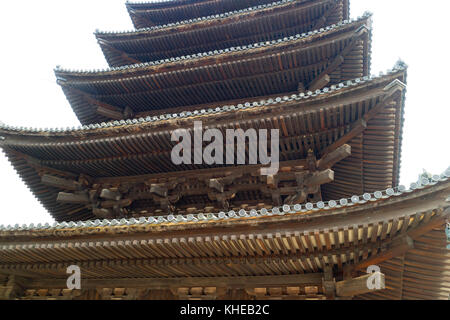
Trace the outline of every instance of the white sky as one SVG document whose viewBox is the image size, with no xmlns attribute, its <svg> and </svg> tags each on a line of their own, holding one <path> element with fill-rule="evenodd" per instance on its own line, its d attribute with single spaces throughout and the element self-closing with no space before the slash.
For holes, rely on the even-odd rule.
<svg viewBox="0 0 450 320">
<path fill-rule="evenodd" d="M 0 21 L 1 45 L 0 56 L 2 76 L 0 80 L 1 95 L 0 120 L 10 125 L 40 127 L 71 127 L 79 124 L 55 79 L 53 70 L 56 65 L 73 69 L 102 68 L 107 66 L 93 33 L 97 28 L 101 30 L 115 30 L 132 29 L 132 24 L 125 7 L 125 0 L 21 0 L 21 1 L 0 1 Z M 449 55 L 448 16 L 450 1 L 430 0 L 426 2 L 406 0 L 351 0 L 351 17 L 357 17 L 367 10 L 373 12 L 372 75 L 391 68 L 400 57 L 408 64 L 408 86 L 403 137 L 401 173 L 401 183 L 407 185 L 416 180 L 423 167 L 432 173 L 442 173 L 450 164 L 449 132 L 450 106 L 448 94 Z M 2 153 L 0 159 L 0 224 L 54 222 L 51 217 L 22 182 Z"/>
</svg>

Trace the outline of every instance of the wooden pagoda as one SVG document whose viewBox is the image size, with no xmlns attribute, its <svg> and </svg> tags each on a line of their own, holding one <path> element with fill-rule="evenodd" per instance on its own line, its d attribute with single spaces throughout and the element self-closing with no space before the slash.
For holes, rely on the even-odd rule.
<svg viewBox="0 0 450 320">
<path fill-rule="evenodd" d="M 370 76 L 371 14 L 349 21 L 349 0 L 174 0 L 126 5 L 136 31 L 94 33 L 110 67 L 104 70 L 78 71 L 55 68 L 56 78 L 82 126 L 63 129 L 46 129 L 0 126 L 0 146 L 19 175 L 57 222 L 51 224 L 0 226 L 0 299 L 426 299 L 447 299 L 450 292 L 450 264 L 445 227 L 450 211 L 450 169 L 440 175 L 424 176 L 408 188 L 398 186 L 407 67 L 401 60 L 385 74 Z M 182 128 L 193 132 L 193 121 L 201 121 L 204 129 L 279 129 L 279 173 L 262 175 L 263 165 L 175 164 L 171 161 L 172 131 Z M 81 268 L 81 289 L 68 289 L 66 284 L 70 264 Z M 367 266 L 379 266 L 381 287 L 367 288 Z"/>
</svg>

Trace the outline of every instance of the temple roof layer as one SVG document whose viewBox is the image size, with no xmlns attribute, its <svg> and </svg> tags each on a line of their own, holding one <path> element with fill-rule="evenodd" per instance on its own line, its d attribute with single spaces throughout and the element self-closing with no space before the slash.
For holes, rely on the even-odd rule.
<svg viewBox="0 0 450 320">
<path fill-rule="evenodd" d="M 330 294 L 322 281 L 327 272 L 338 279 L 343 273 L 364 274 L 369 265 L 379 265 L 385 277 L 386 289 L 355 298 L 424 299 L 447 299 L 450 285 L 446 272 L 449 266 L 443 227 L 450 214 L 450 168 L 443 175 L 420 179 L 409 188 L 389 189 L 379 193 L 365 195 L 348 203 L 316 205 L 309 209 L 292 207 L 262 212 L 246 212 L 240 215 L 217 215 L 199 216 L 191 220 L 152 221 L 145 219 L 91 221 L 57 224 L 53 227 L 48 226 L 0 227 L 0 273 L 27 277 L 26 289 L 45 289 L 66 288 L 67 268 L 75 259 L 83 274 L 82 289 L 101 287 L 139 288 L 218 287 L 222 286 L 249 289 L 274 286 L 300 287 L 295 294 L 305 293 L 305 286 L 316 286 L 316 294 L 322 296 Z M 335 294 L 346 296 L 339 288 Z M 268 289 L 267 295 L 275 294 Z"/>
<path fill-rule="evenodd" d="M 241 11 L 256 6 L 261 6 L 272 3 L 274 0 L 229 0 L 225 1 L 221 0 L 194 1 L 175 1 L 155 3 L 153 2 L 144 2 L 136 3 L 128 2 L 126 5 L 133 23 L 136 28 L 142 28 L 151 27 L 157 25 L 161 25 L 213 15 L 217 18 L 228 12 L 237 11 Z M 348 1 L 344 1 L 345 13 L 344 19 L 348 19 Z M 309 2 L 304 0 L 300 2 Z"/>
<path fill-rule="evenodd" d="M 348 18 L 346 0 L 303 1 L 286 0 L 265 5 L 232 12 L 227 12 L 218 16 L 214 15 L 167 25 L 162 25 L 134 31 L 117 32 L 96 32 L 96 36 L 110 66 L 118 66 L 188 55 L 239 46 L 249 45 L 258 42 L 264 42 L 307 32 L 338 23 Z M 156 12 L 161 13 L 158 9 Z"/>
<path fill-rule="evenodd" d="M 321 194 L 325 200 L 384 189 L 398 183 L 403 109 L 406 71 L 399 65 L 387 75 L 377 78 L 360 78 L 308 94 L 297 94 L 281 97 L 268 97 L 264 100 L 201 110 L 192 112 L 93 125 L 67 131 L 53 129 L 42 132 L 2 126 L 0 130 L 2 148 L 18 172 L 36 196 L 59 222 L 75 216 L 80 220 L 95 217 L 90 199 L 66 193 L 71 190 L 87 192 L 93 188 L 112 188 L 127 189 L 128 195 L 123 197 L 120 203 L 127 208 L 128 214 L 143 215 L 156 215 L 163 199 L 151 196 L 151 191 L 142 191 L 149 182 L 170 190 L 163 192 L 169 201 L 177 201 L 178 210 L 197 212 L 207 207 L 217 208 L 220 196 L 226 196 L 231 208 L 238 208 L 245 203 L 249 208 L 274 202 L 273 193 L 267 189 L 267 182 L 257 174 L 259 167 L 251 166 L 223 167 L 216 165 L 176 165 L 172 163 L 170 154 L 174 144 L 171 140 L 171 132 L 178 128 L 186 128 L 192 133 L 194 120 L 202 121 L 204 128 L 217 128 L 224 132 L 228 128 L 253 128 L 256 124 L 259 128 L 280 129 L 280 166 L 287 184 L 280 186 L 281 197 L 288 196 L 296 190 L 289 180 L 294 171 L 305 166 L 310 150 L 319 162 L 333 151 L 339 153 L 336 164 L 330 162 L 333 172 L 322 188 Z M 215 186 L 222 192 L 210 188 L 202 179 L 238 180 L 243 183 L 223 188 Z M 60 193 L 63 198 L 75 199 L 75 203 L 57 201 Z M 319 170 L 327 170 L 326 166 L 318 165 Z M 103 210 L 111 204 L 107 201 Z"/>
<path fill-rule="evenodd" d="M 368 75 L 370 71 L 370 17 L 365 17 L 355 21 L 343 23 L 304 35 L 299 35 L 244 47 L 157 62 L 123 67 L 93 72 L 56 69 L 55 74 L 74 111 L 82 124 L 88 124 L 115 119 L 121 119 L 146 115 L 161 109 L 172 109 L 203 104 L 298 91 L 314 90 L 346 80 Z"/>
<path fill-rule="evenodd" d="M 176 1 L 155 3 L 151 2 L 127 2 L 126 6 L 133 23 L 136 28 L 145 28 L 157 25 L 161 25 L 213 15 L 218 15 L 233 11 L 240 10 L 260 5 L 268 4 L 274 2 L 273 0 L 234 0 L 222 1 L 224 0 L 202 1 Z"/>
</svg>

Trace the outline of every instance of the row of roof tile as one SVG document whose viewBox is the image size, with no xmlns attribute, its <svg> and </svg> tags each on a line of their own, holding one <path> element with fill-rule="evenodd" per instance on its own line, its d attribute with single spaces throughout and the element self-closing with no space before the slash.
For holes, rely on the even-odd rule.
<svg viewBox="0 0 450 320">
<path fill-rule="evenodd" d="M 169 63 L 178 62 L 186 60 L 210 57 L 226 53 L 235 52 L 275 45 L 305 38 L 327 32 L 352 23 L 365 19 L 372 16 L 372 13 L 366 12 L 363 16 L 347 20 L 322 28 L 304 33 L 282 38 L 275 40 L 256 43 L 242 46 L 238 46 L 225 49 L 216 50 L 178 57 L 167 58 L 155 61 L 147 62 L 116 67 L 110 67 L 102 69 L 83 70 L 77 69 L 67 69 L 57 65 L 54 71 L 58 73 L 77 73 L 81 74 L 98 73 L 127 70 L 161 65 Z"/>
<path fill-rule="evenodd" d="M 292 3 L 298 0 L 282 0 L 266 4 L 264 4 L 243 9 L 228 12 L 224 13 L 206 16 L 176 22 L 172 23 L 134 30 L 122 31 L 104 31 L 96 30 L 95 34 L 101 34 L 124 33 L 133 33 L 137 31 L 149 31 L 162 29 L 167 28 L 194 23 L 202 21 L 221 19 L 240 14 L 250 12 L 257 10 L 265 9 L 284 5 L 288 3 Z"/>
<path fill-rule="evenodd" d="M 19 126 L 11 126 L 0 123 L 0 130 L 22 132 L 36 133 L 40 132 L 61 133 L 66 133 L 80 131 L 92 130 L 104 128 L 118 127 L 126 125 L 140 124 L 154 122 L 163 121 L 180 118 L 185 118 L 202 115 L 214 114 L 269 105 L 289 102 L 295 100 L 307 99 L 316 96 L 334 92 L 342 89 L 378 79 L 386 74 L 381 73 L 377 76 L 373 75 L 346 81 L 313 92 L 309 91 L 305 93 L 293 94 L 289 96 L 281 96 L 258 101 L 248 102 L 235 105 L 225 105 L 220 107 L 190 111 L 184 111 L 179 113 L 165 114 L 157 116 L 150 116 L 132 119 L 122 120 L 117 120 L 75 127 L 59 128 L 34 128 Z M 399 60 L 394 67 L 386 72 L 387 75 L 406 69 L 407 65 L 403 61 Z"/>
<path fill-rule="evenodd" d="M 56 222 L 51 225 L 48 223 L 44 224 L 14 225 L 0 225 L 0 232 L 5 231 L 25 231 L 78 228 L 101 227 L 127 225 L 129 226 L 147 224 L 188 223 L 192 223 L 216 220 L 237 219 L 242 219 L 258 217 L 305 213 L 313 212 L 363 204 L 399 196 L 406 193 L 409 193 L 450 180 L 450 166 L 444 173 L 430 177 L 422 177 L 417 182 L 411 183 L 409 189 L 402 185 L 397 187 L 371 193 L 366 193 L 359 196 L 355 195 L 350 198 L 343 198 L 339 200 L 321 201 L 314 203 L 287 205 L 279 207 L 274 207 L 269 210 L 264 208 L 259 210 L 253 209 L 249 211 L 242 209 L 237 212 L 233 211 L 214 213 L 205 213 L 182 215 L 171 215 L 152 217 L 142 217 L 138 219 L 133 218 L 127 219 L 113 219 L 61 222 Z M 447 200 L 450 201 L 450 196 Z"/>
</svg>

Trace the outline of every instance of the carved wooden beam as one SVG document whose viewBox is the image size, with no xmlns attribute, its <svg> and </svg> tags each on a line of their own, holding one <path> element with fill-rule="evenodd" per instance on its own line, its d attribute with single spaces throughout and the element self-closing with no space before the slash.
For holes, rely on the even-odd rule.
<svg viewBox="0 0 450 320">
<path fill-rule="evenodd" d="M 77 204 L 89 204 L 90 202 L 89 196 L 87 192 L 72 193 L 60 192 L 59 192 L 57 197 L 57 201 L 59 202 Z"/>
<path fill-rule="evenodd" d="M 327 169 L 322 171 L 314 173 L 305 179 L 304 184 L 306 186 L 311 187 L 316 186 L 320 186 L 320 185 L 332 182 L 334 179 L 334 173 L 331 169 Z"/>
<path fill-rule="evenodd" d="M 335 164 L 342 160 L 351 155 L 351 146 L 346 144 L 345 144 L 330 152 L 323 155 L 321 159 L 317 161 L 317 166 L 318 170 L 322 170 L 330 168 Z"/>
<path fill-rule="evenodd" d="M 124 199 L 120 200 L 109 200 L 101 202 L 100 205 L 103 208 L 111 208 L 118 207 L 123 208 L 129 206 L 130 206 L 133 201 L 130 199 Z"/>
</svg>

